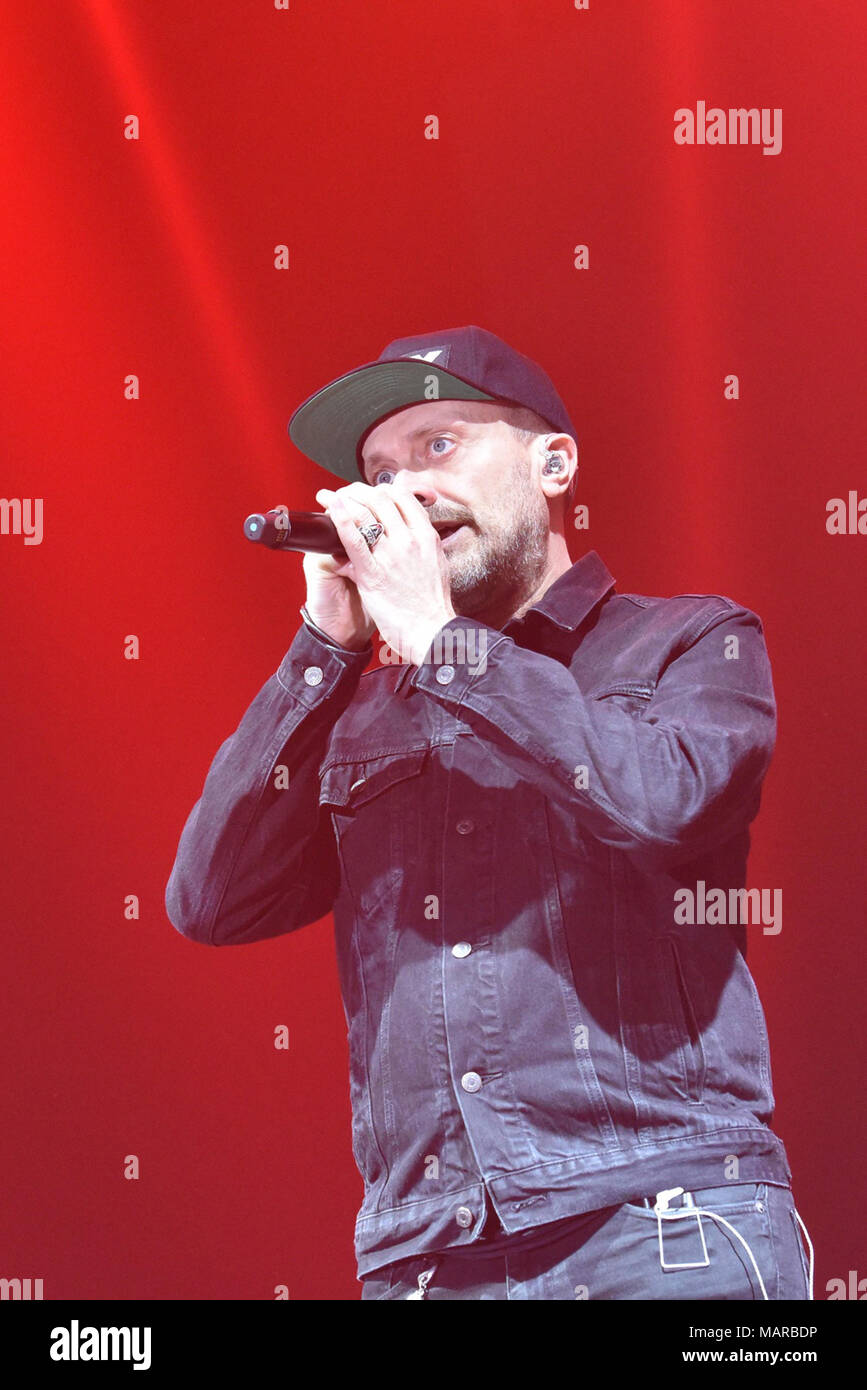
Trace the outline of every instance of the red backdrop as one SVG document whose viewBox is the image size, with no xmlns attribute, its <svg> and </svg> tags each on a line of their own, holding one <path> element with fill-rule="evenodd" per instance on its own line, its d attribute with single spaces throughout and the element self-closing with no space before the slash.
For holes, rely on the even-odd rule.
<svg viewBox="0 0 867 1390">
<path fill-rule="evenodd" d="M 184 941 L 167 922 L 162 898 L 181 829 L 214 754 L 291 643 L 303 594 L 300 557 L 256 551 L 241 535 L 246 513 L 282 502 L 305 509 L 330 478 L 290 446 L 285 423 L 302 398 L 400 336 L 473 322 L 493 330 L 547 367 L 576 422 L 589 533 L 575 533 L 573 555 L 597 548 L 624 592 L 723 592 L 754 608 L 764 620 L 780 710 L 779 740 L 755 831 L 749 884 L 784 891 L 781 934 L 751 929 L 750 961 L 769 1019 L 779 1129 L 793 1162 L 795 1199 L 817 1245 L 817 1297 L 832 1277 L 866 1276 L 864 1138 L 864 585 L 867 536 L 827 534 L 826 502 L 863 484 L 865 7 L 808 0 L 623 1 L 577 10 L 571 0 L 438 0 L 438 4 L 225 0 L 91 0 L 42 7 L 16 0 L 0 16 L 5 75 L 0 145 L 6 333 L 1 363 L 4 497 L 44 499 L 43 543 L 2 534 L 4 717 L 4 1060 L 2 1276 L 43 1277 L 45 1298 L 269 1299 L 285 1283 L 292 1298 L 358 1298 L 351 1234 L 362 1187 L 350 1151 L 347 1051 L 329 919 L 258 946 L 213 950 Z M 674 111 L 697 104 L 783 109 L 783 147 L 676 145 Z M 289 1051 L 274 1050 L 275 1025 L 289 1026 Z M 125 895 L 140 896 L 139 920 L 124 917 Z M 127 635 L 139 637 L 140 660 L 123 659 Z M 723 398 L 728 373 L 740 378 L 740 399 Z M 574 268 L 575 245 L 589 246 L 589 269 Z M 124 399 L 127 375 L 140 378 L 140 399 Z M 289 269 L 274 268 L 276 245 L 289 246 Z M 140 139 L 124 138 L 126 116 L 139 117 Z M 123 1177 L 129 1154 L 140 1158 L 139 1180 Z M 423 135 L 430 114 L 439 116 L 439 140 Z"/>
</svg>

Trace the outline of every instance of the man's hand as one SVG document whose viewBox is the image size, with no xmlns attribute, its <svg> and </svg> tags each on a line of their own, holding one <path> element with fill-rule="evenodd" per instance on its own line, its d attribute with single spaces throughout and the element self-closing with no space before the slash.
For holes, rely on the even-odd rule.
<svg viewBox="0 0 867 1390">
<path fill-rule="evenodd" d="M 348 562 L 333 556 L 306 551 L 303 555 L 303 566 L 307 588 L 305 606 L 312 621 L 340 646 L 357 651 L 365 649 L 376 627 L 365 610 L 356 586 L 351 577 L 352 567 Z"/>
<path fill-rule="evenodd" d="M 438 533 L 429 520 L 425 509 L 416 497 L 389 484 L 369 485 L 356 481 L 335 491 L 320 488 L 315 497 L 332 519 L 348 557 L 340 571 L 355 583 L 363 608 L 389 646 L 403 660 L 419 665 L 440 628 L 456 615 L 451 602 L 448 566 Z M 358 527 L 377 521 L 383 529 L 371 550 Z"/>
</svg>

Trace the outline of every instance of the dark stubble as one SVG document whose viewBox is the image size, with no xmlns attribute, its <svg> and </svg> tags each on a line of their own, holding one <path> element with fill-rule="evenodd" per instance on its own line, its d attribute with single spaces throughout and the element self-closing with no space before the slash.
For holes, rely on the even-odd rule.
<svg viewBox="0 0 867 1390">
<path fill-rule="evenodd" d="M 517 457 L 505 477 L 499 494 L 484 515 L 475 514 L 472 519 L 473 530 L 449 563 L 452 603 L 456 613 L 486 621 L 493 619 L 495 626 L 502 626 L 535 591 L 545 571 L 548 556 L 549 514 L 545 499 L 531 483 L 527 459 Z"/>
</svg>

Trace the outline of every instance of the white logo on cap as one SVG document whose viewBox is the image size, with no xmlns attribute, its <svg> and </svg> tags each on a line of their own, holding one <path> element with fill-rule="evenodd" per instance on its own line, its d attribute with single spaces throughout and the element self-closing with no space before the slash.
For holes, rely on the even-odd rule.
<svg viewBox="0 0 867 1390">
<path fill-rule="evenodd" d="M 404 354 L 404 357 L 408 358 L 419 359 L 428 362 L 433 362 L 443 353 L 444 347 L 423 352 Z"/>
</svg>

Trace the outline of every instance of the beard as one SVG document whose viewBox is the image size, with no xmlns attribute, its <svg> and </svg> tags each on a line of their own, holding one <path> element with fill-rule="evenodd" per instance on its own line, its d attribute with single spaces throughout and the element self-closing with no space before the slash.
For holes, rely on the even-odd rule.
<svg viewBox="0 0 867 1390">
<path fill-rule="evenodd" d="M 505 484 L 501 497 L 510 501 L 509 510 L 482 520 L 482 529 L 465 537 L 456 553 L 448 559 L 452 604 L 457 615 L 483 619 L 486 612 L 511 614 L 519 608 L 523 600 L 533 593 L 544 573 L 547 565 L 550 519 L 545 499 L 527 486 L 526 476 L 523 471 Z"/>
</svg>

